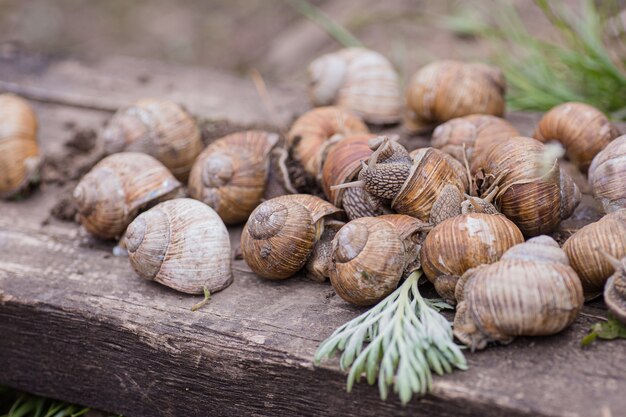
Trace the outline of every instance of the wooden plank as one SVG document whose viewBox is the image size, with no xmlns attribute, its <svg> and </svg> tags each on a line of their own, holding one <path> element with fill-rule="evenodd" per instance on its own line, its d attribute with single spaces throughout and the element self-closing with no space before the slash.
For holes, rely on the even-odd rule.
<svg viewBox="0 0 626 417">
<path fill-rule="evenodd" d="M 22 202 L 0 202 L 0 382 L 40 394 L 133 416 L 208 415 L 425 415 L 590 416 L 619 415 L 626 407 L 626 399 L 621 394 L 626 387 L 626 342 L 598 343 L 588 349 L 580 349 L 579 342 L 596 318 L 584 314 L 562 334 L 545 338 L 520 338 L 507 347 L 496 347 L 468 356 L 470 370 L 435 379 L 433 394 L 401 408 L 396 399 L 380 402 L 375 388 L 360 384 L 350 395 L 344 391 L 345 378 L 334 360 L 317 369 L 311 362 L 316 347 L 334 328 L 363 311 L 340 300 L 328 284 L 317 284 L 299 276 L 283 282 L 266 282 L 248 271 L 243 261 L 235 261 L 235 282 L 229 289 L 215 295 L 206 307 L 193 314 L 188 308 L 198 300 L 136 277 L 126 259 L 111 256 L 111 246 L 82 237 L 75 224 L 48 220 L 49 211 L 57 198 L 58 186 L 51 185 Z M 62 64 L 48 65 L 39 76 L 23 73 L 29 84 L 48 92 L 46 103 L 37 106 L 45 152 L 63 154 L 63 145 L 77 129 L 97 128 L 111 112 L 70 101 L 63 106 L 67 98 L 56 94 L 64 89 L 46 84 Z M 516 114 L 513 120 L 529 134 L 535 115 Z M 606 316 L 601 301 L 586 305 L 585 314 Z M 572 223 L 588 221 L 587 204 L 578 211 Z M 96 92 L 71 84 L 66 91 L 89 92 L 89 100 L 98 98 Z M 234 248 L 238 241 L 239 229 L 231 229 Z M 138 94 L 128 85 L 127 95 Z M 154 73 L 170 71 L 166 66 Z"/>
</svg>

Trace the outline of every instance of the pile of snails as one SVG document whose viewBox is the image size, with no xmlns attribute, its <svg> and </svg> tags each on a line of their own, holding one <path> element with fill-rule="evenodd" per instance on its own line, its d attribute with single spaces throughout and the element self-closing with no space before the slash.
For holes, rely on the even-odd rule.
<svg viewBox="0 0 626 417">
<path fill-rule="evenodd" d="M 79 222 L 88 233 L 103 239 L 120 239 L 137 274 L 188 294 L 224 290 L 233 281 L 231 243 L 226 225 L 243 224 L 240 245 L 244 261 L 257 276 L 271 280 L 285 280 L 301 271 L 317 282 L 328 280 L 341 299 L 360 306 L 374 305 L 395 290 L 402 280 L 419 268 L 440 296 L 457 309 L 454 325 L 455 336 L 473 349 L 482 349 L 490 342 L 508 343 L 515 337 L 558 333 L 574 321 L 584 302 L 603 293 L 612 313 L 622 321 L 626 316 L 626 139 L 599 109 L 580 103 L 563 103 L 543 115 L 532 137 L 524 137 L 504 118 L 506 84 L 500 69 L 486 65 L 445 60 L 425 65 L 409 81 L 403 102 L 398 74 L 384 55 L 362 48 L 349 48 L 317 58 L 309 67 L 309 95 L 314 108 L 295 120 L 283 138 L 273 132 L 245 131 L 228 135 L 204 146 L 195 120 L 182 106 L 164 99 L 143 99 L 116 112 L 99 135 L 106 155 L 83 177 L 74 190 Z M 35 173 L 39 160 L 34 113 L 23 99 L 2 94 L 0 106 L 0 132 L 0 196 L 18 193 Z M 591 190 L 608 214 L 571 235 L 562 247 L 548 235 L 558 231 L 562 221 L 571 217 L 582 198 L 580 189 L 559 158 L 559 147 L 583 176 L 588 175 Z M 288 194 L 267 198 L 268 180 L 275 168 L 270 159 L 275 150 L 281 152 L 322 191 L 318 194 Z M 402 119 L 410 130 L 432 129 L 430 147 L 409 150 L 394 137 L 370 133 L 370 126 L 399 123 Z M 15 156 L 6 160 L 8 146 L 15 146 Z"/>
</svg>

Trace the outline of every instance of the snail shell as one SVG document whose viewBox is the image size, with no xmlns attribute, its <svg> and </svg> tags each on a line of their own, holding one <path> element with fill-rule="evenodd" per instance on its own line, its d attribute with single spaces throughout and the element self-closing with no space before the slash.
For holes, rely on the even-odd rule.
<svg viewBox="0 0 626 417">
<path fill-rule="evenodd" d="M 131 152 L 124 152 L 111 155 L 103 159 L 90 170 L 81 180 L 73 192 L 73 196 L 78 209 L 80 222 L 88 232 L 100 238 L 107 239 L 115 238 L 121 235 L 140 210 L 158 202 L 172 198 L 178 193 L 181 185 L 167 169 L 163 164 L 147 154 Z"/>
<path fill-rule="evenodd" d="M 479 155 L 501 140 L 520 135 L 516 128 L 504 119 L 496 116 L 475 114 L 473 115 L 462 117 L 452 119 L 440 125 L 434 130 L 431 142 L 432 146 L 445 152 L 451 155 L 458 161 L 463 162 L 465 157 L 470 161 L 473 161 L 475 155 Z"/>
<path fill-rule="evenodd" d="M 128 227 L 125 237 L 125 242 L 132 268 L 143 278 L 155 281 L 181 292 L 200 295 L 206 289 L 212 293 L 219 291 L 229 286 L 232 282 L 230 238 L 225 225 L 215 211 L 206 205 L 193 199 L 180 198 L 164 202 L 139 215 Z"/>
<path fill-rule="evenodd" d="M 594 194 L 596 198 L 600 199 L 606 212 L 610 212 L 624 208 L 626 208 L 626 135 L 622 135 L 611 142 L 601 151 L 594 158 L 589 169 L 589 180 Z"/>
<path fill-rule="evenodd" d="M 607 280 L 614 270 L 613 266 L 598 249 L 619 259 L 626 256 L 626 209 L 622 209 L 606 215 L 601 219 L 582 228 L 567 239 L 563 246 L 563 250 L 567 253 L 571 266 L 577 273 L 581 280 L 586 299 L 593 298 L 601 293 Z"/>
<path fill-rule="evenodd" d="M 0 94 L 0 198 L 11 197 L 25 188 L 36 173 L 40 162 L 39 150 L 37 142 L 37 121 L 35 113 L 27 101 L 17 96 L 10 94 Z"/>
<path fill-rule="evenodd" d="M 583 305 L 582 288 L 576 272 L 568 265 L 567 258 L 554 240 L 547 236 L 539 236 L 509 249 L 498 262 L 468 270 L 461 279 L 457 288 L 459 303 L 453 326 L 455 336 L 473 349 L 483 349 L 488 342 L 497 341 L 508 344 L 517 336 L 534 336 L 555 334 L 567 327 L 575 320 Z"/>
<path fill-rule="evenodd" d="M 479 167 L 486 175 L 499 179 L 499 190 L 494 200 L 501 212 L 514 222 L 526 236 L 535 236 L 553 231 L 563 219 L 569 218 L 580 201 L 580 191 L 572 179 L 559 165 L 556 157 L 550 155 L 543 144 L 533 139 L 524 137 L 514 137 L 499 142 L 484 154 L 484 165 Z"/>
<path fill-rule="evenodd" d="M 324 229 L 314 246 L 313 250 L 305 265 L 306 277 L 318 282 L 324 282 L 330 275 L 329 269 L 331 264 L 332 254 L 332 242 L 336 234 L 345 223 L 343 221 L 333 220 L 326 220 L 324 223 Z"/>
<path fill-rule="evenodd" d="M 626 323 L 626 256 L 620 260 L 615 258 L 609 257 L 609 261 L 615 269 L 615 272 L 607 281 L 604 291 L 604 300 L 609 310 L 615 318 L 625 325 Z"/>
<path fill-rule="evenodd" d="M 317 197 L 303 194 L 296 194 L 277 197 L 262 203 L 252 212 L 243 230 L 241 238 L 241 244 L 244 260 L 255 273 L 264 278 L 275 280 L 289 278 L 304 266 L 316 242 L 324 230 L 324 218 L 341 211 L 331 204 Z"/>
<path fill-rule="evenodd" d="M 375 304 L 393 291 L 397 286 L 407 266 L 412 260 L 406 250 L 404 241 L 395 225 L 384 219 L 372 217 L 363 217 L 351 221 L 341 228 L 336 234 L 332 244 L 333 261 L 330 270 L 330 278 L 332 286 L 341 298 L 351 303 L 362 306 Z"/>
<path fill-rule="evenodd" d="M 570 160 L 580 167 L 581 172 L 587 172 L 589 166 L 595 155 L 608 145 L 610 141 L 620 135 L 619 131 L 602 112 L 592 106 L 583 103 L 569 102 L 554 107 L 543 116 L 533 136 L 544 143 L 553 140 L 561 142 L 566 147 L 566 153 Z"/>
<path fill-rule="evenodd" d="M 189 190 L 190 196 L 207 204 L 217 212 L 226 224 L 234 224 L 244 222 L 260 202 L 264 194 L 268 177 L 271 151 L 278 141 L 278 135 L 259 131 L 249 131 L 232 134 L 217 140 L 209 145 L 199 156 L 193 166 L 189 179 Z"/>
<path fill-rule="evenodd" d="M 418 129 L 427 126 L 444 122 L 454 118 L 477 114 L 488 114 L 502 117 L 505 107 L 504 93 L 506 88 L 503 74 L 498 68 L 479 63 L 469 63 L 447 60 L 433 62 L 423 67 L 411 79 L 406 94 L 407 105 L 412 112 L 412 121 Z"/>
<path fill-rule="evenodd" d="M 353 112 L 363 118 L 366 122 L 376 124 L 384 124 L 395 123 L 400 120 L 402 103 L 400 96 L 399 78 L 395 70 L 388 60 L 379 53 L 363 48 L 346 48 L 337 52 L 326 54 L 314 60 L 308 68 L 309 80 L 309 95 L 315 106 L 335 105 Z"/>
<path fill-rule="evenodd" d="M 289 131 L 287 138 L 287 144 L 291 150 L 293 158 L 301 164 L 306 172 L 314 177 L 320 174 L 326 146 L 351 134 L 369 133 L 368 128 L 360 118 L 338 107 L 328 106 L 330 107 L 320 107 L 309 111 L 296 120 Z"/>
<path fill-rule="evenodd" d="M 126 151 L 141 152 L 146 153 L 154 157 L 162 163 L 181 181 L 186 180 L 194 161 L 203 148 L 200 132 L 194 119 L 179 105 L 171 101 L 160 99 L 142 99 L 128 107 L 120 108 L 107 124 L 102 133 L 102 137 L 105 153 L 110 154 Z"/>
<path fill-rule="evenodd" d="M 459 277 L 466 271 L 479 265 L 492 263 L 498 261 L 504 252 L 515 245 L 524 242 L 523 235 L 516 225 L 504 216 L 480 213 L 468 213 L 445 220 L 433 228 L 427 236 L 421 248 L 420 258 L 425 275 L 435 286 L 438 293 L 449 302 L 455 303 L 454 291 Z"/>
<path fill-rule="evenodd" d="M 349 182 L 357 178 L 362 166 L 361 161 L 368 159 L 373 151 L 370 146 L 370 141 L 376 135 L 366 134 L 358 134 L 349 136 L 332 146 L 327 155 L 323 165 L 322 176 L 322 184 L 325 195 L 334 205 L 345 210 L 347 215 L 350 220 L 361 217 L 375 216 L 383 213 L 380 200 L 372 197 L 361 187 L 333 189 L 333 185 Z"/>
</svg>

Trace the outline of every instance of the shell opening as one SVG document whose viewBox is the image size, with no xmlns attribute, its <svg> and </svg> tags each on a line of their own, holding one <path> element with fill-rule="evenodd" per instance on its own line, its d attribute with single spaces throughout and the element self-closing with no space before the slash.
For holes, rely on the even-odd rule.
<svg viewBox="0 0 626 417">
<path fill-rule="evenodd" d="M 83 216 L 87 216 L 94 210 L 95 206 L 95 198 L 89 187 L 82 183 L 79 183 L 73 192 L 73 197 L 75 201 L 79 211 Z"/>
<path fill-rule="evenodd" d="M 359 255 L 366 245 L 369 237 L 369 230 L 365 224 L 357 222 L 351 222 L 341 228 L 335 237 L 336 243 L 335 257 L 338 262 L 346 263 L 350 261 Z"/>
<path fill-rule="evenodd" d="M 125 242 L 127 250 L 131 253 L 133 253 L 139 248 L 143 241 L 146 233 L 147 227 L 146 221 L 142 215 L 133 221 L 127 228 Z"/>
<path fill-rule="evenodd" d="M 203 182 L 206 187 L 221 187 L 227 184 L 233 176 L 234 171 L 231 159 L 224 155 L 219 155 L 207 159 L 204 164 L 202 174 L 202 178 Z"/>
</svg>

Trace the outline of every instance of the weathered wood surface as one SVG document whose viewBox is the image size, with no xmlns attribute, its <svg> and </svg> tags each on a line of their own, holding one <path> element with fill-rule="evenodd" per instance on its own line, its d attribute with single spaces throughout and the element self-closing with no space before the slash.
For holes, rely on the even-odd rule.
<svg viewBox="0 0 626 417">
<path fill-rule="evenodd" d="M 317 369 L 311 362 L 316 347 L 333 329 L 362 311 L 343 302 L 327 284 L 318 284 L 299 277 L 282 282 L 267 282 L 249 273 L 243 261 L 235 262 L 235 282 L 230 288 L 214 295 L 208 306 L 193 314 L 188 308 L 198 300 L 136 277 L 126 259 L 111 256 L 111 246 L 83 238 L 74 224 L 49 220 L 49 212 L 57 197 L 58 187 L 51 184 L 23 202 L 0 202 L 0 382 L 36 393 L 132 416 L 271 415 L 300 415 L 585 416 L 620 416 L 626 409 L 626 342 L 599 343 L 582 350 L 578 343 L 598 316 L 607 314 L 601 302 L 590 303 L 574 325 L 558 336 L 543 338 L 520 338 L 510 345 L 468 355 L 470 370 L 435 379 L 433 394 L 402 407 L 396 399 L 380 402 L 375 388 L 360 384 L 351 395 L 344 392 L 345 377 L 332 361 Z M 69 127 L 97 129 L 116 106 L 143 95 L 173 95 L 204 117 L 217 116 L 242 127 L 262 124 L 267 115 L 251 84 L 228 77 L 230 88 L 211 90 L 216 107 L 203 101 L 203 85 L 213 85 L 215 75 L 209 71 L 117 60 L 88 64 L 46 61 L 28 65 L 29 57 L 0 61 L 0 89 L 19 91 L 39 101 L 35 105 L 41 121 L 41 140 L 46 153 L 63 153 L 63 143 L 73 135 Z M 188 79 L 187 71 L 198 74 L 194 82 L 177 85 L 170 94 L 166 90 L 136 82 L 136 68 L 149 68 L 152 86 L 166 86 L 169 78 Z M 285 122 L 300 111 L 284 102 L 306 104 L 287 90 L 270 89 L 278 107 L 285 109 Z M 513 115 L 514 122 L 528 134 L 535 116 Z M 237 119 L 239 107 L 253 109 L 245 118 Z M 232 229 L 233 243 L 237 244 L 238 230 Z"/>
</svg>

